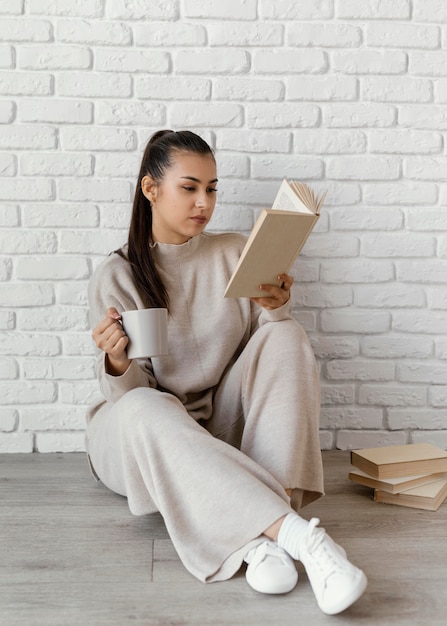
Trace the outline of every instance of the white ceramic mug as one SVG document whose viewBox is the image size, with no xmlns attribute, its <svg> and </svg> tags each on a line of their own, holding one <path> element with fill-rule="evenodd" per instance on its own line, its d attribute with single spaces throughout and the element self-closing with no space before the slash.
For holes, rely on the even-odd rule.
<svg viewBox="0 0 447 626">
<path fill-rule="evenodd" d="M 151 308 L 138 310 L 126 311 L 121 313 L 123 328 L 129 339 L 127 350 L 128 359 L 142 358 L 160 356 L 168 354 L 167 320 L 167 308 Z"/>
</svg>

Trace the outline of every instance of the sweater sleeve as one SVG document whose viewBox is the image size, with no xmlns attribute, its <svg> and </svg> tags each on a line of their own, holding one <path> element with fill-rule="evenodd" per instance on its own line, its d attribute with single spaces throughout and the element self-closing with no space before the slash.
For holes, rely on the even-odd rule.
<svg viewBox="0 0 447 626">
<path fill-rule="evenodd" d="M 113 255 L 100 265 L 91 279 L 88 289 L 90 322 L 92 330 L 105 316 L 108 308 L 115 307 L 119 312 L 143 308 L 143 304 L 138 297 L 127 262 L 117 255 Z M 157 383 L 153 373 L 151 361 L 147 359 L 134 359 L 124 374 L 120 376 L 112 376 L 106 372 L 106 353 L 96 348 L 96 372 L 102 394 L 107 401 L 115 402 L 128 391 L 138 387 L 156 387 Z"/>
<path fill-rule="evenodd" d="M 291 297 L 289 300 L 282 306 L 272 310 L 268 310 L 263 308 L 251 301 L 251 335 L 253 335 L 256 330 L 268 322 L 277 322 L 292 318 L 291 308 L 292 309 Z"/>
</svg>

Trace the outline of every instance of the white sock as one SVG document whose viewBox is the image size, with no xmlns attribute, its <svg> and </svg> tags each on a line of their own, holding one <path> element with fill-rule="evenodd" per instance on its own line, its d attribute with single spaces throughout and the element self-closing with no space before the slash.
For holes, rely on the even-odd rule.
<svg viewBox="0 0 447 626">
<path fill-rule="evenodd" d="M 287 552 L 294 560 L 299 560 L 299 546 L 304 535 L 308 527 L 309 522 L 295 513 L 289 513 L 284 519 L 279 531 L 277 542 L 277 544 Z"/>
</svg>

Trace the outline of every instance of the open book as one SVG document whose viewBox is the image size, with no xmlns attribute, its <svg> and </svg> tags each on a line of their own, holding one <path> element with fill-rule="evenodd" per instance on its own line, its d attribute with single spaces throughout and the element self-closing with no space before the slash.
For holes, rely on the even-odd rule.
<svg viewBox="0 0 447 626">
<path fill-rule="evenodd" d="M 279 285 L 278 275 L 288 272 L 307 239 L 318 219 L 326 193 L 316 196 L 310 187 L 303 183 L 284 180 L 281 185 L 271 209 L 263 209 L 256 222 L 244 248 L 238 263 L 225 291 L 225 297 L 259 297 L 271 294 L 258 288 L 262 284 Z"/>
</svg>

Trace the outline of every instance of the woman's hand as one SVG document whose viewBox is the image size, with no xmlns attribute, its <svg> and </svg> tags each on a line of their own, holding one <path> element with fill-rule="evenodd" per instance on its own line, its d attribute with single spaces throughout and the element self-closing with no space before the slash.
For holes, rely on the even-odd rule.
<svg viewBox="0 0 447 626">
<path fill-rule="evenodd" d="M 92 336 L 98 348 L 104 351 L 107 356 L 107 373 L 114 375 L 120 375 L 124 373 L 130 364 L 130 361 L 127 356 L 126 349 L 129 340 L 120 323 L 121 317 L 118 311 L 112 307 L 107 310 L 106 317 L 93 329 Z"/>
<path fill-rule="evenodd" d="M 268 310 L 272 310 L 282 306 L 290 299 L 290 289 L 293 283 L 293 279 L 290 275 L 282 274 L 277 277 L 280 282 L 280 286 L 268 285 L 260 285 L 260 289 L 268 292 L 272 295 L 263 297 L 249 298 L 262 307 Z"/>
</svg>

